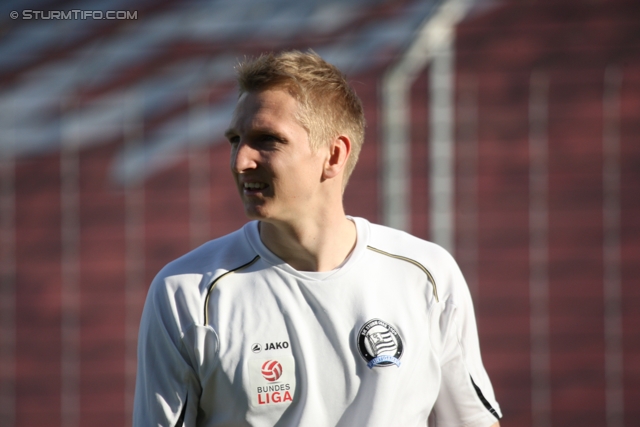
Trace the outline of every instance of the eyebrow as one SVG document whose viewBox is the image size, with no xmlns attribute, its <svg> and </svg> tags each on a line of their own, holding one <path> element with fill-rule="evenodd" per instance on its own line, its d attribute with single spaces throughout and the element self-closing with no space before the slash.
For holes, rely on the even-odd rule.
<svg viewBox="0 0 640 427">
<path fill-rule="evenodd" d="M 278 131 L 272 128 L 268 127 L 263 127 L 265 128 L 259 127 L 261 128 L 256 128 L 251 131 L 251 133 L 256 134 L 269 134 L 283 140 L 287 140 L 286 139 L 285 135 Z M 224 132 L 224 136 L 228 139 L 232 136 L 234 136 L 238 134 L 235 128 L 231 127 Z"/>
</svg>

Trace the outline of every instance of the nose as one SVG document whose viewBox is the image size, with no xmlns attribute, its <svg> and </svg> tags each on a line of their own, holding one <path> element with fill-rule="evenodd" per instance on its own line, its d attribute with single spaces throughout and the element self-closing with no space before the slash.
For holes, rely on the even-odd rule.
<svg viewBox="0 0 640 427">
<path fill-rule="evenodd" d="M 258 152 L 248 144 L 242 141 L 232 146 L 231 155 L 231 170 L 235 173 L 240 173 L 257 168 L 258 164 Z"/>
</svg>

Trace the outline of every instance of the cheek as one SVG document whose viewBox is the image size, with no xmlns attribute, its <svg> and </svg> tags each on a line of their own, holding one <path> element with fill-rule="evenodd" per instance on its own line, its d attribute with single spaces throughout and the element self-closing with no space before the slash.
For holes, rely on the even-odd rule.
<svg viewBox="0 0 640 427">
<path fill-rule="evenodd" d="M 309 161 L 308 158 L 306 162 L 297 164 L 294 172 L 292 169 L 291 178 L 291 185 L 300 191 L 306 191 L 311 190 L 317 186 L 322 181 L 323 169 L 322 164 L 317 161 Z"/>
</svg>

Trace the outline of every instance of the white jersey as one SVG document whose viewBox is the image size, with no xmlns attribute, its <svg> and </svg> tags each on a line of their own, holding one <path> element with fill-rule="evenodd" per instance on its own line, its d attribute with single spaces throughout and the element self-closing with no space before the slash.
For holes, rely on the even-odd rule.
<svg viewBox="0 0 640 427">
<path fill-rule="evenodd" d="M 260 240 L 257 222 L 250 222 L 238 231 L 208 243 L 167 265 L 153 281 L 147 298 L 140 327 L 134 426 L 315 426 L 454 427 L 486 427 L 494 424 L 501 415 L 481 359 L 475 320 L 469 290 L 454 259 L 441 247 L 399 231 L 373 224 L 361 218 L 353 218 L 357 228 L 357 244 L 348 259 L 335 271 L 319 273 L 297 271 L 269 251 Z"/>
</svg>

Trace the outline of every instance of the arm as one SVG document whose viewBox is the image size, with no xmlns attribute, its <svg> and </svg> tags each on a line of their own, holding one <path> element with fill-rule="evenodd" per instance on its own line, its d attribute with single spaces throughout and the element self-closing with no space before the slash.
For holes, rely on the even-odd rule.
<svg viewBox="0 0 640 427">
<path fill-rule="evenodd" d="M 439 319 L 442 347 L 441 356 L 442 378 L 440 392 L 434 408 L 433 424 L 439 427 L 452 427 L 460 425 L 479 427 L 499 426 L 501 415 L 500 409 L 495 399 L 491 383 L 482 362 L 474 310 L 469 290 L 455 261 L 451 257 L 448 277 L 443 277 L 448 293 L 443 299 L 444 307 Z"/>
<path fill-rule="evenodd" d="M 187 350 L 183 343 L 183 335 L 176 311 L 181 304 L 170 301 L 168 290 L 162 280 L 156 280 L 152 285 L 144 307 L 140 328 L 138 344 L 138 365 L 134 406 L 133 427 L 152 426 L 194 426 L 198 407 L 199 383 Z"/>
</svg>

